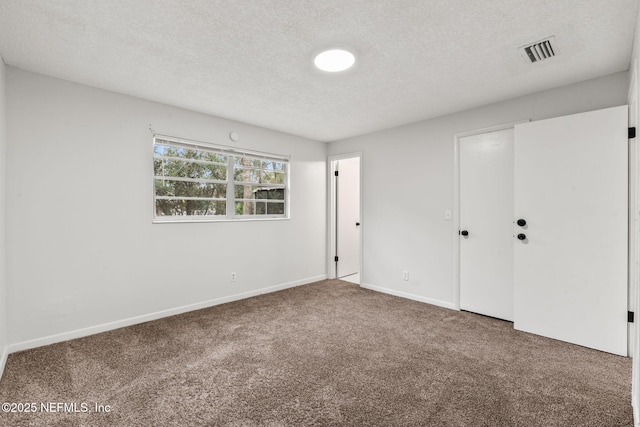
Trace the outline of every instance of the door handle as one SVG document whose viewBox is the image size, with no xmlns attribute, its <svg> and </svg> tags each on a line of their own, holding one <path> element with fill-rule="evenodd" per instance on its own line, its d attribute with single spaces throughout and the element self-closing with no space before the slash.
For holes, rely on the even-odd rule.
<svg viewBox="0 0 640 427">
<path fill-rule="evenodd" d="M 466 230 L 462 230 L 461 232 L 460 230 L 460 235 L 461 235 L 465 237 L 467 237 L 469 234 L 470 233 Z"/>
<path fill-rule="evenodd" d="M 523 240 L 525 240 L 527 238 L 525 234 L 521 233 L 517 235 L 517 238 L 522 241 Z"/>
<path fill-rule="evenodd" d="M 360 226 L 360 222 L 356 222 L 355 226 L 356 224 L 356 226 Z"/>
<path fill-rule="evenodd" d="M 517 221 L 517 225 L 522 227 L 526 225 L 527 223 L 525 219 L 518 219 Z"/>
</svg>

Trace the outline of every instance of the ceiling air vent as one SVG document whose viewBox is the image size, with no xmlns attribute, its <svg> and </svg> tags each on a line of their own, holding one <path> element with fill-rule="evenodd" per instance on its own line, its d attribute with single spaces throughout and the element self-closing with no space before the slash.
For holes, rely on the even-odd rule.
<svg viewBox="0 0 640 427">
<path fill-rule="evenodd" d="M 557 52 L 555 43 L 555 39 L 553 36 L 545 39 L 532 44 L 526 45 L 520 48 L 523 55 L 529 62 L 533 63 L 545 60 L 555 56 Z"/>
</svg>

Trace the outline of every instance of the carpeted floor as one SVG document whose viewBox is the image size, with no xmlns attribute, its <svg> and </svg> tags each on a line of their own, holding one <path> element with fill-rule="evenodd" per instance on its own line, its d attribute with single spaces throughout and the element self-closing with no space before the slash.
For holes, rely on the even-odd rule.
<svg viewBox="0 0 640 427">
<path fill-rule="evenodd" d="M 399 426 L 632 426 L 630 399 L 631 360 L 513 330 L 513 324 L 464 312 L 458 312 L 362 289 L 356 285 L 339 281 L 325 281 L 62 343 L 10 355 L 0 386 L 0 402 L 37 403 L 37 413 L 0 413 L 1 426 L 195 426 L 297 426 L 320 425 Z M 59 412 L 44 412 L 40 405 L 49 402 Z M 110 406 L 110 412 L 95 412 L 95 404 Z M 75 408 L 54 405 L 75 402 L 77 412 L 67 412 Z"/>
</svg>

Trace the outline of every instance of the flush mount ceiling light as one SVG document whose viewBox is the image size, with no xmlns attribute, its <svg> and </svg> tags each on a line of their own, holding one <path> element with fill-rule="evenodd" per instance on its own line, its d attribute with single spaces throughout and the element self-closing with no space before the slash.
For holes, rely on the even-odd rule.
<svg viewBox="0 0 640 427">
<path fill-rule="evenodd" d="M 341 49 L 330 49 L 332 50 L 327 50 L 320 53 L 315 57 L 314 62 L 315 66 L 321 70 L 329 72 L 337 72 L 346 70 L 352 67 L 355 62 L 355 57 L 351 52 Z"/>
</svg>

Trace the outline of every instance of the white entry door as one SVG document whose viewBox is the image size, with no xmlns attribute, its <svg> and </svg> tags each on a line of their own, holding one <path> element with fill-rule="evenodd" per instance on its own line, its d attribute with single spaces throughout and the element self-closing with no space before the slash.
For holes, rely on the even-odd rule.
<svg viewBox="0 0 640 427">
<path fill-rule="evenodd" d="M 627 107 L 623 106 L 580 114 L 515 125 L 515 217 L 527 220 L 524 227 L 514 225 L 516 238 L 514 242 L 514 328 L 521 330 L 621 355 L 627 355 Z"/>
<path fill-rule="evenodd" d="M 460 303 L 461 309 L 506 320 L 513 321 L 513 218 L 514 172 L 513 168 L 514 132 L 513 127 L 498 131 L 467 136 L 459 138 L 460 190 Z"/>
<path fill-rule="evenodd" d="M 338 173 L 336 190 L 337 200 L 336 206 L 337 234 L 336 238 L 337 244 L 337 277 L 342 278 L 360 273 L 360 157 L 342 159 L 337 162 L 337 169 Z"/>
</svg>

